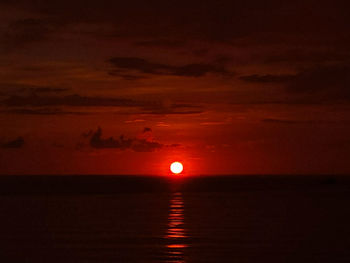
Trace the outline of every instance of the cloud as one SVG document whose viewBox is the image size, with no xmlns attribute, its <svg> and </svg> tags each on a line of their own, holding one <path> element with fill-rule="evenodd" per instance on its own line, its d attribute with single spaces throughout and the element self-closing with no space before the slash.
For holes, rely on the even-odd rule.
<svg viewBox="0 0 350 263">
<path fill-rule="evenodd" d="M 113 76 L 117 76 L 124 79 L 124 80 L 137 81 L 135 80 L 147 79 L 147 77 L 143 75 L 134 74 L 128 73 L 130 74 L 127 74 L 121 71 L 117 70 L 113 70 L 108 72 L 108 75 Z"/>
<path fill-rule="evenodd" d="M 163 1 L 156 1 L 146 2 L 141 0 L 127 1 L 122 2 L 109 0 L 99 1 L 67 0 L 55 1 L 33 0 L 22 0 L 14 1 L 2 0 L 14 8 L 24 10 L 28 13 L 39 14 L 50 19 L 60 25 L 71 25 L 92 24 L 96 25 L 93 34 L 97 36 L 105 35 L 110 38 L 128 37 L 132 39 L 146 39 L 144 45 L 152 39 L 160 39 L 161 45 L 174 45 L 168 39 L 215 41 L 229 43 L 234 40 L 257 35 L 260 43 L 270 40 L 270 36 L 266 37 L 267 34 L 298 35 L 301 40 L 308 41 L 312 43 L 316 41 L 329 43 L 331 39 L 343 39 L 349 41 L 346 34 L 348 27 L 349 17 L 345 11 L 347 7 L 344 1 L 297 1 L 292 4 L 288 1 L 252 1 L 240 2 L 228 0 L 222 0 L 219 4 L 215 1 L 206 1 L 200 4 L 196 1 L 188 1 L 180 0 L 173 4 Z M 49 29 L 35 24 L 24 27 L 30 27 L 38 31 L 36 39 L 43 35 Z M 107 25 L 110 29 L 106 33 L 97 25 Z M 280 43 L 286 45 L 286 40 L 281 37 Z M 24 28 L 21 25 L 16 27 Z"/>
<path fill-rule="evenodd" d="M 24 141 L 23 137 L 20 137 L 16 138 L 16 139 L 1 143 L 0 146 L 2 148 L 11 149 L 20 148 L 24 145 L 25 141 Z"/>
<path fill-rule="evenodd" d="M 228 71 L 222 66 L 220 66 L 212 64 L 189 64 L 184 66 L 178 67 L 174 69 L 174 73 L 171 75 L 181 76 L 194 77 L 198 77 L 206 75 L 208 73 L 227 76 L 233 76 L 233 73 Z"/>
<path fill-rule="evenodd" d="M 144 140 L 136 140 L 138 141 L 134 141 L 134 143 L 132 147 L 133 150 L 137 152 L 151 152 L 164 147 L 164 145 L 157 142 Z"/>
<path fill-rule="evenodd" d="M 115 139 L 112 137 L 105 139 L 102 138 L 102 129 L 99 127 L 96 132 L 93 133 L 90 140 L 90 146 L 94 148 L 100 149 L 107 148 L 116 148 L 124 150 L 130 148 L 132 144 L 132 140 L 130 139 L 125 139 L 123 135 L 120 136 L 119 139 Z"/>
<path fill-rule="evenodd" d="M 113 66 L 122 69 L 136 70 L 144 73 L 154 73 L 162 71 L 168 71 L 170 67 L 166 65 L 149 62 L 147 60 L 139 58 L 133 57 L 114 57 L 108 60 Z"/>
<path fill-rule="evenodd" d="M 294 93 L 317 94 L 324 95 L 324 99 L 350 99 L 350 66 L 342 64 L 337 64 L 333 65 L 319 66 L 304 70 L 297 74 L 295 78 L 287 85 L 287 90 Z"/>
<path fill-rule="evenodd" d="M 1 46 L 7 49 L 11 49 L 15 47 L 22 46 L 28 43 L 37 42 L 41 41 L 46 40 L 50 33 L 53 31 L 54 27 L 49 21 L 36 18 L 27 17 L 21 18 L 16 20 L 9 23 L 5 29 L 2 36 L 3 40 Z"/>
<path fill-rule="evenodd" d="M 0 112 L 13 114 L 26 115 L 84 115 L 89 114 L 86 112 L 81 112 L 75 111 L 77 112 L 71 111 L 66 111 L 61 109 L 53 108 L 15 108 L 17 109 L 13 109 L 1 111 Z"/>
<path fill-rule="evenodd" d="M 263 119 L 262 122 L 269 123 L 284 124 L 291 124 L 302 123 L 302 121 L 298 121 L 285 119 L 279 119 L 269 118 L 265 118 L 267 119 Z"/>
<path fill-rule="evenodd" d="M 62 88 L 46 87 L 37 87 L 39 88 L 31 89 L 32 92 L 39 93 L 59 93 L 69 91 L 69 89 L 67 88 Z"/>
<path fill-rule="evenodd" d="M 102 138 L 102 130 L 99 126 L 96 131 L 89 131 L 88 133 L 84 133 L 81 135 L 85 138 L 89 138 L 89 144 L 92 148 L 99 149 L 108 149 L 131 150 L 137 152 L 152 152 L 156 150 L 161 149 L 165 147 L 177 147 L 180 145 L 178 144 L 165 145 L 158 142 L 153 139 L 152 130 L 151 128 L 145 127 L 142 132 L 138 137 L 134 138 L 127 138 L 123 135 L 119 136 L 119 138 L 110 137 L 108 138 Z"/>
<path fill-rule="evenodd" d="M 64 148 L 64 144 L 57 142 L 53 142 L 52 145 L 53 147 L 58 148 Z"/>
<path fill-rule="evenodd" d="M 89 132 L 84 132 L 80 135 L 84 138 L 88 138 L 91 137 L 94 132 L 91 130 L 87 131 Z"/>
<path fill-rule="evenodd" d="M 281 74 L 283 75 L 273 75 L 271 74 L 263 75 L 254 74 L 252 75 L 241 76 L 240 79 L 247 82 L 258 83 L 284 83 L 293 80 L 295 77 L 295 75 Z"/>
<path fill-rule="evenodd" d="M 70 90 L 69 88 L 56 87 L 42 86 L 26 84 L 12 83 L 8 83 L 4 82 L 6 83 L 0 83 L 0 89 L 7 92 L 5 93 L 8 95 L 17 95 L 21 94 L 22 95 L 27 94 L 33 95 L 38 94 L 42 95 L 43 94 L 62 93 L 66 92 Z"/>
<path fill-rule="evenodd" d="M 152 132 L 152 129 L 148 127 L 145 127 L 143 131 L 143 133 L 150 132 Z"/>
<path fill-rule="evenodd" d="M 307 119 L 303 120 L 289 119 L 283 119 L 269 118 L 265 118 L 267 119 L 263 119 L 262 122 L 274 124 L 327 124 L 336 123 L 339 121 L 337 120 L 323 120 Z M 346 120 L 343 120 L 342 123 L 345 124 L 349 124 L 350 122 Z"/>
<path fill-rule="evenodd" d="M 196 114 L 200 114 L 204 112 L 203 110 L 185 110 L 187 109 L 181 110 L 177 110 L 170 108 L 158 108 L 150 109 L 148 108 L 144 111 L 139 113 L 141 113 L 141 114 L 160 115 L 187 115 Z"/>
<path fill-rule="evenodd" d="M 136 112 L 132 112 L 132 114 L 145 114 L 160 115 L 177 114 L 181 115 L 188 114 L 198 114 L 203 112 L 202 108 L 197 105 L 181 103 L 164 104 L 162 101 L 150 101 L 122 98 L 100 97 L 93 97 L 76 95 L 58 96 L 40 96 L 36 94 L 30 94 L 32 95 L 14 96 L 10 96 L 3 100 L 0 104 L 11 108 L 2 112 L 18 114 L 48 115 L 79 114 L 87 114 L 87 112 L 83 112 L 69 111 L 56 108 L 60 106 L 81 107 L 124 107 L 128 108 L 130 107 L 138 109 Z"/>
<path fill-rule="evenodd" d="M 16 114 L 35 115 L 57 115 L 76 114 L 80 115 L 94 113 L 90 111 L 86 112 L 62 109 L 58 108 L 59 106 L 82 107 L 115 107 L 134 108 L 133 112 L 129 110 L 124 114 L 139 114 L 162 115 L 179 114 L 177 115 L 198 114 L 204 112 L 201 106 L 182 103 L 177 103 L 165 104 L 161 101 L 149 101 L 120 98 L 100 97 L 93 97 L 76 95 L 60 96 L 40 96 L 35 94 L 24 96 L 11 96 L 4 99 L 0 104 L 4 105 L 8 108 L 1 112 Z"/>
<path fill-rule="evenodd" d="M 344 49 L 340 48 L 336 49 L 329 49 L 311 50 L 306 48 L 300 49 L 290 49 L 278 52 L 274 54 L 269 54 L 264 63 L 295 63 L 293 64 L 302 63 L 310 63 L 312 64 L 330 62 L 341 62 L 350 58 L 350 53 L 348 49 Z"/>
<path fill-rule="evenodd" d="M 207 126 L 211 126 L 224 125 L 228 124 L 227 122 L 213 121 L 209 122 L 201 122 L 200 125 Z"/>
<path fill-rule="evenodd" d="M 77 95 L 59 96 L 39 96 L 34 94 L 27 96 L 11 96 L 1 102 L 7 106 L 34 106 L 38 107 L 53 106 L 83 106 L 87 107 L 92 106 L 101 106 L 105 107 L 112 106 L 118 106 L 131 107 L 144 106 L 143 104 L 129 99 L 119 98 L 95 97 L 90 97 Z"/>
<path fill-rule="evenodd" d="M 186 43 L 186 41 L 175 39 L 157 39 L 153 40 L 144 40 L 135 42 L 136 47 L 137 46 L 148 47 L 167 48 L 178 48 L 184 46 Z"/>
<path fill-rule="evenodd" d="M 151 62 L 147 60 L 141 58 L 131 57 L 113 57 L 107 61 L 112 64 L 117 70 L 111 71 L 110 74 L 124 76 L 125 71 L 135 71 L 144 74 L 170 75 L 175 76 L 196 77 L 200 77 L 210 73 L 220 75 L 228 76 L 232 76 L 234 74 L 228 71 L 221 65 L 215 63 L 211 64 L 207 63 L 197 63 L 189 64 L 181 66 L 175 66 L 164 64 Z"/>
<path fill-rule="evenodd" d="M 150 103 L 150 104 L 142 108 L 141 113 L 140 111 L 141 114 L 160 115 L 180 115 L 195 114 L 199 114 L 204 112 L 203 108 L 201 106 L 187 103 L 177 103 L 166 105 L 162 103 Z"/>
<path fill-rule="evenodd" d="M 331 102 L 349 100 L 350 98 L 350 65 L 346 63 L 335 63 L 337 64 L 324 65 L 320 65 L 303 69 L 294 75 L 275 75 L 271 74 L 265 75 L 251 75 L 239 77 L 245 81 L 255 83 L 267 83 L 284 84 L 286 91 L 294 96 L 290 98 L 290 101 L 294 101 L 296 103 L 310 103 Z"/>
</svg>

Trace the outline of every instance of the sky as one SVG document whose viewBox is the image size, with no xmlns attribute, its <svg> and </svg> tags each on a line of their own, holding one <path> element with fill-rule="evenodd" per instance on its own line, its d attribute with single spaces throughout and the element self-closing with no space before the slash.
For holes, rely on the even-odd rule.
<svg viewBox="0 0 350 263">
<path fill-rule="evenodd" d="M 189 175 L 214 174 L 345 174 L 350 172 L 350 30 L 349 4 L 345 1 L 260 1 L 256 0 L 238 1 L 228 0 L 204 1 L 128 1 L 2 0 L 0 6 L 0 174 L 145 174 L 168 175 L 171 161 L 181 161 L 184 165 L 184 173 Z"/>
</svg>

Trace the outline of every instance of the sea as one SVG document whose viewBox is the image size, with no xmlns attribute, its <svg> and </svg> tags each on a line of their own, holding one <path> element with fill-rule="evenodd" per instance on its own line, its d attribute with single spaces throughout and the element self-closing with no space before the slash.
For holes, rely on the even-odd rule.
<svg viewBox="0 0 350 263">
<path fill-rule="evenodd" d="M 0 262 L 153 262 L 171 262 L 175 263 L 196 262 L 298 262 L 350 262 L 350 176 L 322 175 L 244 175 L 168 177 L 153 176 L 89 175 L 61 176 L 46 175 L 30 176 L 0 176 Z"/>
</svg>

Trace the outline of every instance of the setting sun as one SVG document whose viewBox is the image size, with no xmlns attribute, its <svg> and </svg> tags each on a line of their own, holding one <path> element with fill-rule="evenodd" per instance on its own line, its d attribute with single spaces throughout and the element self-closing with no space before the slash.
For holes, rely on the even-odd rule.
<svg viewBox="0 0 350 263">
<path fill-rule="evenodd" d="M 180 174 L 183 170 L 183 165 L 179 162 L 173 162 L 170 167 L 171 172 L 175 174 Z"/>
</svg>

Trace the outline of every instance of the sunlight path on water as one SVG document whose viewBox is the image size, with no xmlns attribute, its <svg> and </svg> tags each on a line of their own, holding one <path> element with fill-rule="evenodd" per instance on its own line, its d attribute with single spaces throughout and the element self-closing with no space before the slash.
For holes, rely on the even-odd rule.
<svg viewBox="0 0 350 263">
<path fill-rule="evenodd" d="M 168 225 L 167 233 L 165 237 L 168 241 L 166 246 L 168 253 L 168 258 L 167 262 L 185 263 L 184 256 L 184 251 L 188 245 L 185 242 L 187 238 L 186 231 L 184 227 L 184 204 L 182 194 L 177 192 L 172 195 L 170 202 L 169 208 Z"/>
</svg>

